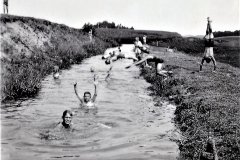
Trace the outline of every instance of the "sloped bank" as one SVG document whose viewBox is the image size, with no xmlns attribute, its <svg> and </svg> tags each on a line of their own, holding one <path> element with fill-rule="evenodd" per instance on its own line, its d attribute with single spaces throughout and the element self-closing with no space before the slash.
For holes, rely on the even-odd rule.
<svg viewBox="0 0 240 160">
<path fill-rule="evenodd" d="M 7 100 L 15 100 L 19 98 L 31 97 L 37 94 L 41 87 L 41 82 L 44 77 L 52 72 L 54 66 L 57 65 L 62 69 L 68 69 L 72 63 L 80 63 L 85 58 L 99 54 L 102 54 L 105 49 L 112 46 L 95 37 L 92 43 L 89 42 L 89 37 L 83 33 L 80 29 L 71 28 L 65 25 L 53 23 L 48 21 L 29 17 L 25 17 L 6 15 L 2 14 L 0 19 L 1 29 L 1 101 L 3 102 Z"/>
<path fill-rule="evenodd" d="M 177 106 L 175 113 L 175 122 L 182 134 L 182 138 L 177 141 L 179 147 L 181 160 L 190 160 L 194 159 L 198 160 L 202 153 L 206 151 L 207 142 L 209 137 L 215 140 L 215 142 L 218 158 L 221 160 L 233 160 L 240 159 L 240 118 L 239 97 L 240 85 L 239 87 L 240 75 L 240 68 L 235 68 L 227 64 L 218 63 L 218 68 L 215 73 L 211 72 L 212 64 L 204 65 L 204 72 L 198 73 L 199 65 L 197 62 L 201 62 L 201 58 L 195 57 L 180 53 L 165 53 L 163 48 L 152 47 L 156 54 L 159 55 L 165 59 L 166 63 L 166 69 L 174 72 L 173 76 L 166 81 L 162 81 L 161 77 L 155 76 L 155 69 L 142 68 L 141 73 L 148 82 L 152 84 L 149 88 L 152 92 L 152 96 L 154 96 L 157 102 L 163 99 L 168 100 Z"/>
</svg>

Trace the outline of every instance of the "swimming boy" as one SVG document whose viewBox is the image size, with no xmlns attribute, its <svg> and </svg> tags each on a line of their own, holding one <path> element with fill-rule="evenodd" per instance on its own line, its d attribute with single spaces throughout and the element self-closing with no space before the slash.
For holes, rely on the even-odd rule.
<svg viewBox="0 0 240 160">
<path fill-rule="evenodd" d="M 63 113 L 62 118 L 62 122 L 59 122 L 55 128 L 62 129 L 72 129 L 73 124 L 72 121 L 72 117 L 73 115 L 71 111 L 69 110 L 65 110 Z"/>
<path fill-rule="evenodd" d="M 95 103 L 94 103 L 96 99 L 97 95 L 97 91 L 98 79 L 98 75 L 94 75 L 94 85 L 95 89 L 93 97 L 91 99 L 91 93 L 87 91 L 88 92 L 84 92 L 84 95 L 82 99 L 81 97 L 78 93 L 77 90 L 77 83 L 74 84 L 74 89 L 75 93 L 80 101 L 82 106 L 85 107 L 90 107 L 88 108 L 95 107 Z"/>
<path fill-rule="evenodd" d="M 214 38 L 212 31 L 211 22 L 213 21 L 210 21 L 209 16 L 207 19 L 208 21 L 206 33 L 205 37 L 204 35 L 205 50 L 200 66 L 200 71 L 202 71 L 202 67 L 205 60 L 207 63 L 211 63 L 209 62 L 213 61 L 214 67 L 214 72 L 216 69 L 216 61 L 213 54 Z"/>
</svg>

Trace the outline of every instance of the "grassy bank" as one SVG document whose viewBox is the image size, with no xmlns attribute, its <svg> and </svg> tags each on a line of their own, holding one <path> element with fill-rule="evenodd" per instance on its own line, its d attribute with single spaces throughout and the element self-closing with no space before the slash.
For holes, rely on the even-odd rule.
<svg viewBox="0 0 240 160">
<path fill-rule="evenodd" d="M 166 60 L 166 69 L 174 72 L 173 76 L 166 81 L 162 82 L 160 77 L 156 77 L 154 69 L 142 69 L 141 72 L 145 79 L 152 84 L 149 88 L 152 92 L 152 96 L 156 97 L 156 101 L 160 101 L 162 99 L 169 100 L 177 106 L 175 113 L 175 122 L 182 134 L 182 138 L 177 141 L 179 145 L 181 159 L 187 160 L 198 159 L 200 154 L 206 149 L 207 140 L 210 135 L 216 142 L 217 153 L 220 160 L 233 160 L 240 159 L 240 118 L 239 97 L 240 85 L 239 87 L 240 75 L 239 68 L 234 68 L 227 64 L 219 63 L 216 73 L 210 72 L 213 68 L 213 64 L 205 64 L 203 68 L 203 72 L 198 72 L 199 66 L 198 62 L 202 61 L 200 57 L 188 56 L 190 55 L 179 53 L 165 53 L 163 48 L 152 47 L 156 54 L 162 57 Z"/>
<path fill-rule="evenodd" d="M 81 30 L 68 27 L 62 24 L 57 24 L 44 20 L 27 17 L 22 17 L 6 15 L 1 15 L 0 24 L 1 22 L 1 100 L 7 100 L 35 96 L 41 88 L 41 82 L 44 77 L 52 72 L 54 66 L 57 65 L 62 69 L 68 69 L 72 63 L 80 63 L 85 58 L 98 54 L 102 54 L 105 49 L 111 46 L 96 37 L 92 43 L 89 42 L 89 37 L 83 34 Z"/>
</svg>

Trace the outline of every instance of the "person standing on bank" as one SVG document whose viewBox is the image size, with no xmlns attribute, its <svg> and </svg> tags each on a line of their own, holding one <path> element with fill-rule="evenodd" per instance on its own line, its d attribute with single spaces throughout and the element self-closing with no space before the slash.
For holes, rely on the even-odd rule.
<svg viewBox="0 0 240 160">
<path fill-rule="evenodd" d="M 89 32 L 88 35 L 89 33 L 90 42 L 92 42 L 92 29 L 91 28 Z"/>
<path fill-rule="evenodd" d="M 146 45 L 146 40 L 147 36 L 145 34 L 143 37 L 143 44 Z"/>
<path fill-rule="evenodd" d="M 208 64 L 209 63 L 212 61 L 213 61 L 214 67 L 214 72 L 216 69 L 216 61 L 214 57 L 213 51 L 214 41 L 214 35 L 213 35 L 211 23 L 212 21 L 211 22 L 208 16 L 207 20 L 208 22 L 207 26 L 206 35 L 204 36 L 205 50 L 200 66 L 200 71 L 202 71 L 202 67 L 205 60 Z"/>
<path fill-rule="evenodd" d="M 3 0 L 3 7 L 4 13 L 5 15 L 5 9 L 7 14 L 8 14 L 8 0 Z"/>
</svg>

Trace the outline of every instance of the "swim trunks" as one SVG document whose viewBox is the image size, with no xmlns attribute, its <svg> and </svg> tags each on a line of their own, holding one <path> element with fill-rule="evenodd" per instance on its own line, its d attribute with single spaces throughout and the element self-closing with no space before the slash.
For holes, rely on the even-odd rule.
<svg viewBox="0 0 240 160">
<path fill-rule="evenodd" d="M 210 63 L 211 61 L 211 57 L 204 57 L 204 61 L 205 59 L 207 63 Z"/>
<path fill-rule="evenodd" d="M 4 5 L 8 6 L 8 1 L 4 1 Z"/>
<path fill-rule="evenodd" d="M 214 45 L 214 40 L 212 39 L 207 39 L 204 41 L 205 47 L 213 47 Z"/>
<path fill-rule="evenodd" d="M 153 59 L 149 59 L 146 61 L 151 62 L 160 63 L 164 63 L 164 60 L 158 57 L 153 56 L 155 57 Z"/>
<path fill-rule="evenodd" d="M 125 58 L 125 55 L 124 54 L 120 54 L 116 57 L 119 58 Z"/>
</svg>

